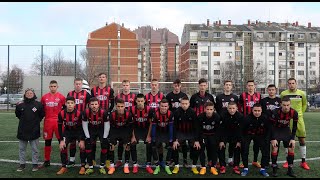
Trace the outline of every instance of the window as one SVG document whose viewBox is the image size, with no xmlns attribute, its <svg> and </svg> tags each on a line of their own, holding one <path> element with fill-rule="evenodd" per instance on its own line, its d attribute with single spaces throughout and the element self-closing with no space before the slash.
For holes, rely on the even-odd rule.
<svg viewBox="0 0 320 180">
<path fill-rule="evenodd" d="M 214 84 L 220 84 L 220 79 L 214 79 Z"/>
<path fill-rule="evenodd" d="M 304 43 L 298 43 L 298 48 L 304 48 Z"/>
<path fill-rule="evenodd" d="M 232 58 L 232 52 L 226 52 L 227 58 L 230 58 L 228 59 Z"/>
<path fill-rule="evenodd" d="M 235 54 L 236 57 L 240 57 L 241 55 L 241 51 L 236 51 Z"/>
<path fill-rule="evenodd" d="M 303 61 L 299 61 L 298 64 L 298 66 L 304 66 L 304 62 Z"/>
<path fill-rule="evenodd" d="M 220 75 L 220 70 L 214 70 L 214 75 Z"/>
<path fill-rule="evenodd" d="M 220 56 L 220 52 L 213 52 L 214 54 L 214 56 Z"/>
<path fill-rule="evenodd" d="M 280 51 L 279 56 L 282 56 L 282 52 L 281 53 Z"/>
<path fill-rule="evenodd" d="M 219 32 L 214 32 L 213 35 L 214 38 L 221 38 L 221 33 Z"/>
<path fill-rule="evenodd" d="M 231 46 L 232 48 L 232 43 L 228 43 L 230 48 Z"/>
<path fill-rule="evenodd" d="M 208 73 L 208 71 L 206 70 L 201 70 L 201 75 L 207 75 Z"/>
<path fill-rule="evenodd" d="M 275 32 L 270 32 L 269 35 L 269 39 L 275 39 L 276 37 L 275 38 L 276 34 Z"/>
<path fill-rule="evenodd" d="M 310 84 L 316 84 L 316 80 L 310 80 L 310 82 L 309 80 Z"/>
<path fill-rule="evenodd" d="M 213 43 L 213 45 L 212 43 L 213 47 L 217 47 L 220 46 L 220 43 Z"/>
<path fill-rule="evenodd" d="M 201 31 L 201 38 L 208 38 L 208 31 Z"/>
<path fill-rule="evenodd" d="M 227 33 L 225 34 L 226 38 L 233 38 L 233 33 Z"/>
<path fill-rule="evenodd" d="M 257 65 L 257 67 L 261 65 L 262 64 L 258 62 Z"/>
<path fill-rule="evenodd" d="M 258 32 L 256 35 L 256 36 L 258 39 L 262 39 L 263 37 L 263 32 Z"/>
<path fill-rule="evenodd" d="M 274 75 L 274 70 L 269 70 L 269 75 Z"/>
<path fill-rule="evenodd" d="M 310 71 L 310 75 L 316 75 L 316 71 Z"/>
<path fill-rule="evenodd" d="M 275 45 L 275 43 L 274 42 L 270 42 L 269 45 L 269 47 L 274 47 Z"/>
<path fill-rule="evenodd" d="M 214 65 L 220 65 L 220 61 L 216 61 L 215 60 Z"/>
<path fill-rule="evenodd" d="M 298 35 L 298 39 L 304 39 L 305 34 L 303 33 L 299 33 Z"/>
<path fill-rule="evenodd" d="M 298 75 L 304 75 L 304 71 L 299 70 L 298 73 Z"/>
<path fill-rule="evenodd" d="M 298 84 L 304 84 L 304 80 L 298 80 Z"/>
<path fill-rule="evenodd" d="M 269 62 L 269 66 L 274 66 L 274 62 Z"/>
<path fill-rule="evenodd" d="M 317 38 L 317 34 L 315 33 L 310 33 L 310 38 L 312 39 L 316 39 Z"/>
<path fill-rule="evenodd" d="M 316 53 L 314 52 L 310 52 L 310 57 L 316 57 Z"/>
<path fill-rule="evenodd" d="M 120 38 L 120 30 L 118 30 L 118 38 Z"/>
<path fill-rule="evenodd" d="M 208 63 L 208 61 L 202 61 L 201 64 L 203 65 L 207 65 Z"/>
<path fill-rule="evenodd" d="M 208 51 L 201 51 L 201 56 L 208 56 Z"/>
<path fill-rule="evenodd" d="M 260 55 L 263 56 L 263 52 L 260 52 Z"/>
<path fill-rule="evenodd" d="M 274 52 L 269 52 L 269 56 L 274 56 Z"/>
<path fill-rule="evenodd" d="M 260 43 L 260 47 L 263 47 L 264 45 L 264 43 Z"/>
<path fill-rule="evenodd" d="M 316 66 L 316 62 L 310 62 L 310 67 Z"/>
<path fill-rule="evenodd" d="M 298 52 L 298 57 L 303 57 L 304 56 L 304 52 Z"/>
</svg>

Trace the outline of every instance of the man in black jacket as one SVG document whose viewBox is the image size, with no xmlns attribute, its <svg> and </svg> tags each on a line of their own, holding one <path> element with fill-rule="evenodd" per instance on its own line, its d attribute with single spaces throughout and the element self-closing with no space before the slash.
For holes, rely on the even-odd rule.
<svg viewBox="0 0 320 180">
<path fill-rule="evenodd" d="M 40 123 L 43 118 L 45 114 L 43 107 L 41 103 L 34 100 L 37 98 L 35 94 L 33 89 L 29 88 L 25 90 L 24 101 L 17 105 L 15 110 L 15 114 L 19 121 L 17 136 L 19 140 L 19 155 L 20 165 L 17 171 L 21 172 L 25 169 L 26 163 L 25 155 L 28 142 L 30 143 L 32 150 L 32 161 L 33 167 L 32 171 L 38 171 L 38 159 L 39 155 L 38 152 L 40 132 Z"/>
</svg>

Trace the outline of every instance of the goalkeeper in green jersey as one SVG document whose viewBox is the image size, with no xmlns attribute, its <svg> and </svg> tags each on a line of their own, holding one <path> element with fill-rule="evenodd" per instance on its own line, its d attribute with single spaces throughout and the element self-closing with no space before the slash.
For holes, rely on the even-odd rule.
<svg viewBox="0 0 320 180">
<path fill-rule="evenodd" d="M 297 85 L 296 80 L 295 78 L 289 78 L 288 81 L 288 88 L 290 89 L 283 91 L 280 95 L 281 99 L 286 96 L 290 97 L 291 103 L 291 107 L 297 111 L 298 113 L 298 122 L 296 136 L 298 137 L 299 143 L 299 147 L 301 155 L 302 160 L 300 166 L 308 171 L 310 168 L 306 162 L 305 160 L 306 158 L 306 147 L 305 143 L 306 133 L 304 121 L 303 117 L 303 113 L 306 111 L 307 105 L 307 100 L 305 92 L 301 90 L 297 89 Z M 287 162 L 283 164 L 283 167 L 286 168 L 288 167 L 288 162 Z M 292 128 L 292 120 L 290 123 L 290 128 Z M 288 150 L 286 147 L 286 152 L 287 154 Z"/>
</svg>

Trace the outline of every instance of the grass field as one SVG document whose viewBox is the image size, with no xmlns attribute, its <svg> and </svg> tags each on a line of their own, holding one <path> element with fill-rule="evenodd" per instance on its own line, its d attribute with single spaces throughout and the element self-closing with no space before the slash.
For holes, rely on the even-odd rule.
<svg viewBox="0 0 320 180">
<path fill-rule="evenodd" d="M 207 178 L 211 178 L 214 176 L 208 170 L 206 175 L 202 176 L 198 175 L 193 175 L 190 169 L 181 168 L 179 174 L 171 175 L 167 175 L 163 169 L 158 175 L 151 175 L 146 173 L 144 168 L 140 168 L 138 174 L 132 174 L 126 175 L 122 172 L 122 168 L 117 169 L 113 175 L 100 175 L 97 168 L 95 173 L 89 176 L 84 176 L 78 175 L 79 167 L 69 168 L 68 173 L 59 176 L 55 175 L 59 168 L 60 159 L 58 147 L 58 144 L 55 139 L 53 143 L 53 148 L 51 162 L 54 164 L 45 169 L 41 169 L 36 172 L 32 172 L 31 164 L 28 164 L 26 170 L 23 172 L 17 172 L 16 170 L 19 164 L 18 149 L 18 140 L 16 136 L 18 121 L 13 113 L 0 113 L 0 160 L 0 178 L 8 177 L 11 178 L 49 178 L 56 177 L 79 178 L 86 178 L 90 177 L 97 178 L 107 177 L 113 178 L 128 177 L 137 178 L 166 177 L 189 178 L 194 177 Z M 319 122 L 320 112 L 310 112 L 305 114 L 305 121 L 307 133 L 307 160 L 312 170 L 306 171 L 299 167 L 300 161 L 300 156 L 298 142 L 296 145 L 294 170 L 298 177 L 309 178 L 313 178 L 320 177 L 320 171 L 319 167 L 320 163 L 320 153 L 319 149 L 320 145 L 320 120 Z M 145 153 L 143 144 L 138 144 L 138 159 L 141 165 L 145 162 Z M 232 169 L 227 166 L 227 173 L 223 175 L 218 175 L 219 178 L 245 178 L 232 173 Z M 259 178 L 263 177 L 258 172 L 257 168 L 249 166 L 250 175 L 246 177 Z M 278 160 L 282 163 L 285 159 L 284 150 L 281 146 Z M 41 137 L 40 150 L 40 162 L 43 162 L 43 151 L 44 143 Z M 27 161 L 30 163 L 31 159 L 31 154 L 30 147 L 28 144 L 27 153 Z M 286 170 L 281 167 L 278 173 L 280 178 L 285 176 Z M 79 162 L 79 151 L 77 151 L 76 157 L 76 161 Z M 252 162 L 252 150 L 249 156 L 249 162 Z M 100 153 L 97 153 L 97 158 L 99 158 Z M 96 151 L 99 152 L 99 144 Z"/>
</svg>

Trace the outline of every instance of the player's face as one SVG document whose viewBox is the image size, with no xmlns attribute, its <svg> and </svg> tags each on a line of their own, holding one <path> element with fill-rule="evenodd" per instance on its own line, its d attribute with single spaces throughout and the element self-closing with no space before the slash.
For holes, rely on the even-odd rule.
<svg viewBox="0 0 320 180">
<path fill-rule="evenodd" d="M 99 108 L 99 102 L 97 101 L 94 101 L 90 102 L 90 107 L 92 111 L 97 112 Z"/>
<path fill-rule="evenodd" d="M 290 101 L 282 101 L 281 104 L 282 110 L 284 113 L 288 113 L 290 110 L 291 105 Z"/>
<path fill-rule="evenodd" d="M 29 90 L 29 92 L 28 90 L 25 94 L 26 98 L 30 99 L 34 97 L 34 93 L 33 92 Z"/>
<path fill-rule="evenodd" d="M 153 92 L 157 92 L 158 91 L 158 87 L 159 85 L 157 81 L 155 81 L 151 82 L 152 93 Z"/>
<path fill-rule="evenodd" d="M 232 83 L 230 82 L 226 82 L 224 85 L 224 90 L 229 92 L 230 91 L 232 90 Z"/>
<path fill-rule="evenodd" d="M 211 117 L 213 114 L 214 110 L 214 106 L 207 106 L 205 109 L 206 115 L 207 117 Z"/>
<path fill-rule="evenodd" d="M 246 88 L 247 86 L 247 91 L 250 92 L 254 92 L 255 88 L 254 82 L 248 82 Z"/>
<path fill-rule="evenodd" d="M 53 83 L 49 85 L 49 88 L 51 93 L 56 93 L 58 88 L 58 84 L 54 83 Z"/>
<path fill-rule="evenodd" d="M 228 105 L 228 110 L 229 114 L 234 115 L 236 113 L 237 109 L 237 105 Z"/>
<path fill-rule="evenodd" d="M 66 106 L 69 111 L 72 111 L 73 110 L 75 106 L 75 102 L 71 100 L 69 100 L 66 102 Z"/>
<path fill-rule="evenodd" d="M 293 90 L 292 91 L 296 90 L 296 87 L 297 85 L 295 80 L 291 80 L 287 82 L 289 83 L 288 84 L 289 90 Z"/>
<path fill-rule="evenodd" d="M 144 108 L 145 100 L 144 98 L 137 98 L 136 101 L 137 106 L 139 109 L 143 109 Z"/>
<path fill-rule="evenodd" d="M 124 82 L 126 83 L 122 83 L 123 91 L 124 92 L 128 93 L 129 91 L 130 93 L 130 83 L 128 82 Z"/>
<path fill-rule="evenodd" d="M 102 84 L 106 83 L 107 82 L 107 78 L 105 74 L 101 74 L 99 77 L 99 83 Z"/>
<path fill-rule="evenodd" d="M 254 107 L 252 111 L 253 115 L 256 117 L 260 117 L 262 112 L 262 108 L 260 107 Z"/>
<path fill-rule="evenodd" d="M 187 110 L 188 109 L 190 105 L 189 100 L 181 100 L 180 105 L 181 106 L 183 110 Z"/>
<path fill-rule="evenodd" d="M 199 84 L 199 91 L 204 92 L 207 90 L 208 84 L 206 82 L 202 82 L 204 83 Z"/>
<path fill-rule="evenodd" d="M 173 84 L 174 91 L 176 92 L 180 92 L 181 88 L 181 84 Z"/>
<path fill-rule="evenodd" d="M 124 103 L 117 103 L 116 105 L 116 109 L 119 114 L 124 114 L 124 111 L 125 107 Z"/>
<path fill-rule="evenodd" d="M 160 103 L 160 113 L 162 114 L 166 114 L 169 108 L 169 104 L 167 103 Z"/>
<path fill-rule="evenodd" d="M 82 90 L 82 85 L 83 85 L 82 81 L 75 81 L 74 84 L 74 89 L 79 92 L 80 91 Z"/>
<path fill-rule="evenodd" d="M 267 89 L 269 96 L 275 96 L 276 92 L 276 88 L 274 87 L 270 87 Z"/>
</svg>

